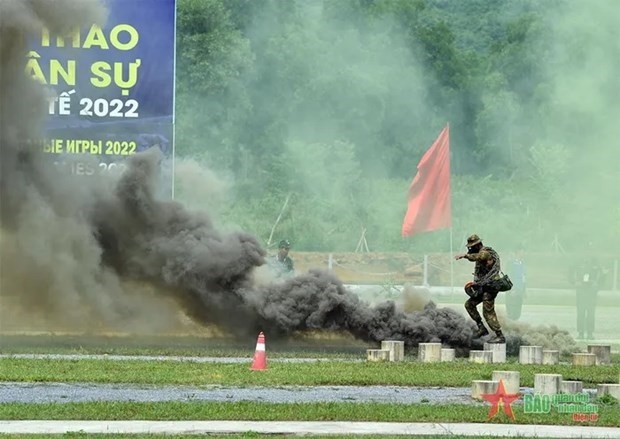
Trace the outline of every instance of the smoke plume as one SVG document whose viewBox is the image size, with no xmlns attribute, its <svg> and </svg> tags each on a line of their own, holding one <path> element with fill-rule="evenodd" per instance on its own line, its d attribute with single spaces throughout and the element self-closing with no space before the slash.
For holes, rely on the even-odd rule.
<svg viewBox="0 0 620 439">
<path fill-rule="evenodd" d="M 59 34 L 79 23 L 89 24 L 102 21 L 106 15 L 97 1 L 4 1 L 0 3 L 0 91 L 0 123 L 1 269 L 2 327 L 14 315 L 31 320 L 42 319 L 91 328 L 95 325 L 128 328 L 143 325 L 164 325 L 179 308 L 198 323 L 215 325 L 235 335 L 255 334 L 259 329 L 283 338 L 297 331 L 320 329 L 346 331 L 363 340 L 401 339 L 411 346 L 423 341 L 439 341 L 455 347 L 468 348 L 473 325 L 455 311 L 437 308 L 431 303 L 412 313 L 400 312 L 391 301 L 372 308 L 361 301 L 328 271 L 317 270 L 284 281 L 265 283 L 257 280 L 256 270 L 265 264 L 266 252 L 255 237 L 243 232 L 221 233 L 206 213 L 191 212 L 178 202 L 157 200 L 155 185 L 160 157 L 157 148 L 132 156 L 123 175 L 70 176 L 53 166 L 41 150 L 41 123 L 44 112 L 44 89 L 24 74 L 23 63 L 27 49 L 26 38 L 40 32 L 42 25 Z"/>
</svg>

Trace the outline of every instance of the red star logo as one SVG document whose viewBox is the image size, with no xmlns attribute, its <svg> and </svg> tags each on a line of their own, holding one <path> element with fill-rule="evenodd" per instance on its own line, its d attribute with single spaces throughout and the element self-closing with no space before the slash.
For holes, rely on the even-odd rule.
<svg viewBox="0 0 620 439">
<path fill-rule="evenodd" d="M 481 395 L 483 399 L 491 403 L 491 405 L 488 416 L 488 420 L 492 418 L 498 413 L 500 404 L 502 405 L 505 413 L 507 415 L 514 420 L 515 418 L 514 414 L 511 407 L 512 402 L 519 398 L 519 394 L 507 394 L 504 387 L 503 380 L 500 380 L 498 386 L 497 391 L 492 394 L 485 394 Z"/>
</svg>

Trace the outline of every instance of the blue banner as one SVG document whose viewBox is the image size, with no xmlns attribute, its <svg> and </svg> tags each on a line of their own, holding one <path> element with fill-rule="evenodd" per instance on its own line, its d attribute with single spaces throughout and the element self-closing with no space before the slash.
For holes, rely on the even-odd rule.
<svg viewBox="0 0 620 439">
<path fill-rule="evenodd" d="M 48 88 L 48 113 L 44 151 L 57 156 L 56 164 L 71 163 L 70 173 L 83 175 L 123 168 L 123 159 L 128 156 L 155 146 L 162 150 L 163 193 L 172 196 L 173 190 L 171 166 L 174 155 L 174 109 L 176 0 L 104 0 L 108 15 L 105 24 L 74 28 L 64 35 L 56 35 L 45 29 L 32 41 L 26 62 L 26 72 Z M 74 160 L 63 161 L 62 158 L 73 158 L 83 154 L 95 155 L 100 160 L 95 170 L 92 165 Z"/>
</svg>

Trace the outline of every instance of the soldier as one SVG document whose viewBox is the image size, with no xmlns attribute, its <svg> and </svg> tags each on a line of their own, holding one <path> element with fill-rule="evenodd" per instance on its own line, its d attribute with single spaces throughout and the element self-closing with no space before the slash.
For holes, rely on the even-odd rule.
<svg viewBox="0 0 620 439">
<path fill-rule="evenodd" d="M 596 260 L 590 262 L 584 261 L 576 266 L 573 272 L 573 281 L 576 291 L 577 321 L 578 339 L 584 339 L 584 332 L 588 340 L 592 340 L 595 327 L 595 314 L 598 290 L 600 289 L 605 272 L 599 265 Z"/>
<path fill-rule="evenodd" d="M 494 307 L 496 297 L 499 291 L 492 286 L 492 282 L 500 272 L 501 268 L 499 255 L 490 247 L 484 246 L 480 238 L 474 234 L 467 239 L 467 243 L 468 253 L 457 255 L 454 259 L 459 260 L 464 258 L 475 263 L 474 281 L 466 284 L 466 293 L 471 297 L 465 302 L 465 307 L 468 313 L 478 326 L 478 330 L 475 334 L 476 337 L 481 337 L 489 334 L 477 309 L 477 305 L 483 303 L 483 315 L 489 327 L 495 332 L 496 336 L 488 342 L 491 343 L 505 343 L 505 338 L 502 332 Z"/>
<path fill-rule="evenodd" d="M 289 255 L 289 252 L 291 245 L 289 240 L 284 239 L 280 241 L 278 248 L 278 253 L 271 259 L 270 264 L 275 273 L 277 277 L 284 277 L 289 276 L 294 274 L 294 265 L 293 261 Z"/>
</svg>

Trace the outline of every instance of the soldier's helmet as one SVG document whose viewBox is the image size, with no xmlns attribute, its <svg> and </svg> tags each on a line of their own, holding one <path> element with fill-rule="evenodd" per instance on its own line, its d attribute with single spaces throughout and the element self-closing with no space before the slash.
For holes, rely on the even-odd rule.
<svg viewBox="0 0 620 439">
<path fill-rule="evenodd" d="M 279 244 L 278 248 L 281 248 L 290 249 L 290 247 L 291 245 L 289 240 L 285 239 L 284 239 L 280 241 Z"/>
<path fill-rule="evenodd" d="M 469 248 L 481 242 L 481 240 L 479 236 L 475 234 L 473 234 L 467 238 L 467 242 L 466 246 Z"/>
</svg>

